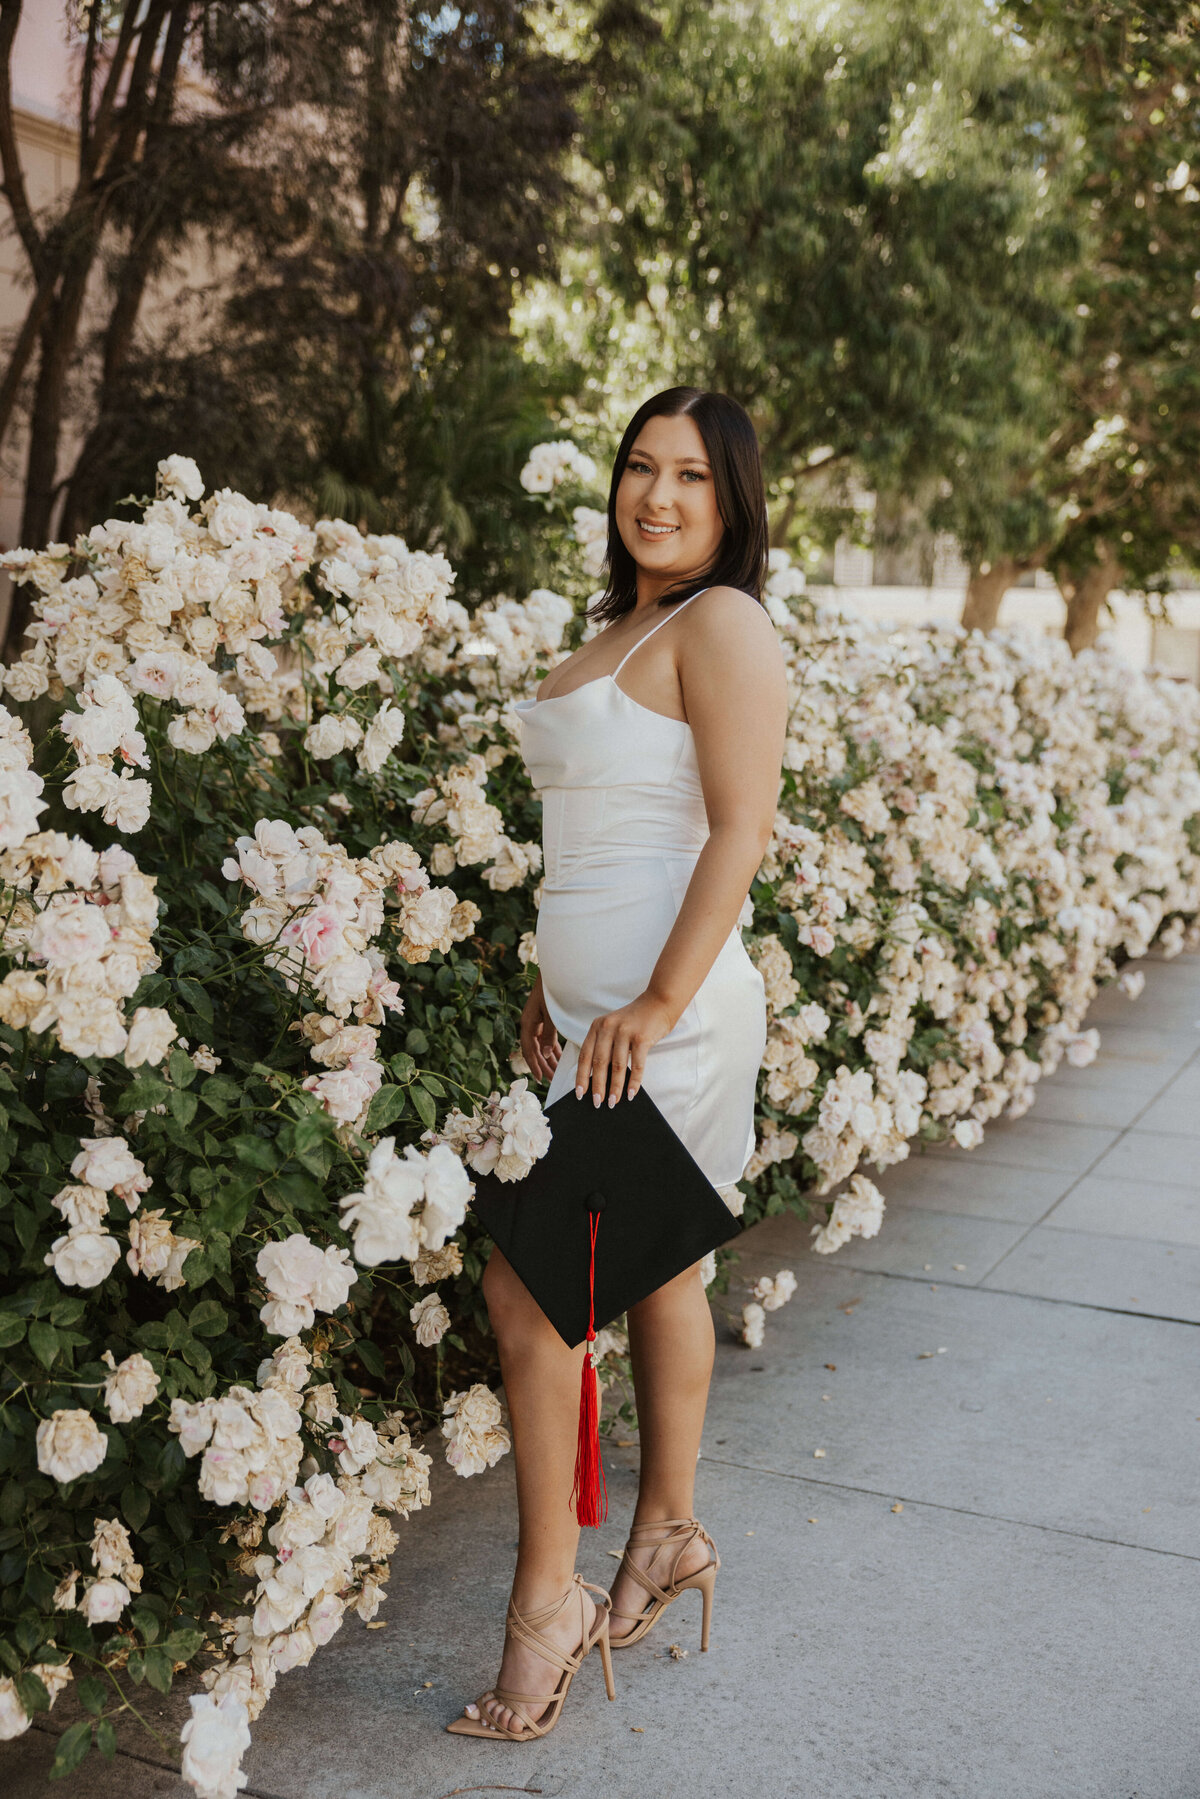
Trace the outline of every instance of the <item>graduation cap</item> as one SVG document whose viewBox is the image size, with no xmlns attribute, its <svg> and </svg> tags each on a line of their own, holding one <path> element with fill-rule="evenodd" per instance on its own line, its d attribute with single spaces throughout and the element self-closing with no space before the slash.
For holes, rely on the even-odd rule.
<svg viewBox="0 0 1200 1799">
<path fill-rule="evenodd" d="M 548 1149 L 519 1181 L 502 1181 L 493 1173 L 475 1176 L 472 1209 L 569 1348 L 588 1341 L 582 1372 L 579 1438 L 572 1498 L 580 1524 L 599 1524 L 607 1515 L 607 1495 L 599 1453 L 595 1336 L 601 1328 L 743 1229 L 644 1087 L 610 1107 L 568 1090 L 544 1110 L 553 1135 Z"/>
</svg>

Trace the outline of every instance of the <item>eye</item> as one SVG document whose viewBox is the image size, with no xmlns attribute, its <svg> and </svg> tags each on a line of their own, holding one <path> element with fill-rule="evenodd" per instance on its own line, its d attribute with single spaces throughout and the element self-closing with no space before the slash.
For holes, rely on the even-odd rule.
<svg viewBox="0 0 1200 1799">
<path fill-rule="evenodd" d="M 701 470 L 684 470 L 684 478 L 692 477 L 696 480 L 702 482 L 707 478 Z"/>
<path fill-rule="evenodd" d="M 643 459 L 631 457 L 627 462 L 626 467 L 628 471 L 638 473 L 649 472 L 649 466 Z"/>
</svg>

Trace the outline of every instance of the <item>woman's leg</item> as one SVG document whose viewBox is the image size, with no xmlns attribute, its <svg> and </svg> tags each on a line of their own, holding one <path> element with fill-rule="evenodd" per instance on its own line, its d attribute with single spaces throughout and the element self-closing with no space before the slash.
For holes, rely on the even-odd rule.
<svg viewBox="0 0 1200 1799">
<path fill-rule="evenodd" d="M 571 1503 L 576 1453 L 583 1346 L 569 1350 L 498 1248 L 493 1247 L 483 1276 L 483 1290 L 496 1337 L 513 1439 L 519 1518 L 519 1548 L 512 1592 L 515 1605 L 524 1612 L 557 1600 L 571 1584 L 580 1532 Z M 561 1677 L 561 1671 L 525 1645 L 507 1641 L 497 1683 L 523 1693 L 551 1693 Z M 569 1654 L 579 1646 L 579 1606 L 571 1602 L 545 1632 Z M 520 1722 L 497 1700 L 484 1700 L 484 1716 L 492 1721 L 519 1728 Z M 586 1593 L 584 1612 L 591 1626 L 596 1606 Z M 527 1706 L 530 1717 L 536 1719 L 544 1707 Z M 466 1711 L 472 1718 L 480 1715 L 471 1704 Z"/>
<path fill-rule="evenodd" d="M 715 1350 L 715 1330 L 697 1263 L 629 1310 L 627 1320 L 641 1448 L 639 1493 L 633 1521 L 638 1524 L 693 1517 L 694 1483 Z M 630 1615 L 610 1621 L 610 1636 L 626 1635 L 649 1601 L 645 1590 L 621 1571 L 612 1586 L 613 1608 Z M 675 1575 L 680 1578 L 704 1566 L 710 1557 L 707 1546 L 698 1539 L 681 1556 Z M 639 1567 L 647 1567 L 655 1553 L 653 1540 L 630 1550 L 631 1558 Z M 660 1557 L 651 1575 L 665 1577 L 664 1557 Z"/>
</svg>

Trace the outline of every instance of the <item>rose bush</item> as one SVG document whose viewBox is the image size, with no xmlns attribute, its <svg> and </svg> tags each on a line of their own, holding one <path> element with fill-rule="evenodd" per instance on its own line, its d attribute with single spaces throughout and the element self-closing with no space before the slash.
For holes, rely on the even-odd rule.
<svg viewBox="0 0 1200 1799">
<path fill-rule="evenodd" d="M 11 710 L 0 708 L 0 1038 L 3 1433 L 0 1437 L 1 1735 L 15 1735 L 73 1679 L 85 1716 L 59 1739 L 58 1768 L 114 1746 L 113 1719 L 142 1680 L 161 1689 L 199 1656 L 206 1686 L 184 1731 L 183 1771 L 200 1793 L 233 1794 L 252 1723 L 280 1673 L 305 1663 L 350 1612 L 371 1618 L 403 1520 L 429 1502 L 424 1432 L 463 1476 L 489 1468 L 510 1445 L 500 1403 L 485 1379 L 444 1391 L 445 1360 L 482 1339 L 481 1241 L 466 1211 L 473 1170 L 519 1179 L 550 1141 L 517 1041 L 535 945 L 541 827 L 519 754 L 514 704 L 572 644 L 573 599 L 547 589 L 466 609 L 445 560 L 331 519 L 312 526 L 226 491 L 209 497 L 189 461 L 170 457 L 138 519 L 109 521 L 74 543 L 3 558 L 38 594 L 29 649 L 4 675 Z M 732 1201 L 751 1218 L 833 1194 L 813 1230 L 818 1251 L 879 1228 L 883 1201 L 859 1165 L 888 1166 L 921 1138 L 977 1143 L 989 1118 L 1027 1108 L 1042 1072 L 1096 1053 L 1086 1006 L 1127 955 L 1182 948 L 1200 910 L 1200 696 L 1057 643 L 933 633 L 885 636 L 811 602 L 785 556 L 774 554 L 767 603 L 789 660 L 792 708 L 776 829 L 743 914 L 747 945 L 765 976 L 769 1013 L 755 1152 Z M 576 502 L 593 466 L 561 443 L 531 458 L 524 485 L 561 518 L 583 566 L 576 601 L 597 571 L 597 512 Z M 753 1343 L 795 1284 L 784 1269 L 747 1304 L 740 1330 Z M 625 1339 L 613 1328 L 603 1346 L 619 1368 Z"/>
</svg>

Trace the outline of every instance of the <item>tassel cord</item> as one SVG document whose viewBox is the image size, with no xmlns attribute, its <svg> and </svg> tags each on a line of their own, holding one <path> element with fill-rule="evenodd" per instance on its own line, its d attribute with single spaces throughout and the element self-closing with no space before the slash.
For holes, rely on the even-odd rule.
<svg viewBox="0 0 1200 1799">
<path fill-rule="evenodd" d="M 600 1212 L 590 1212 L 589 1309 L 587 1343 L 581 1375 L 581 1391 L 576 1460 L 572 1499 L 580 1526 L 597 1526 L 607 1519 L 608 1507 L 606 1482 L 599 1447 L 599 1409 L 595 1349 L 594 1299 L 595 1257 Z"/>
</svg>

